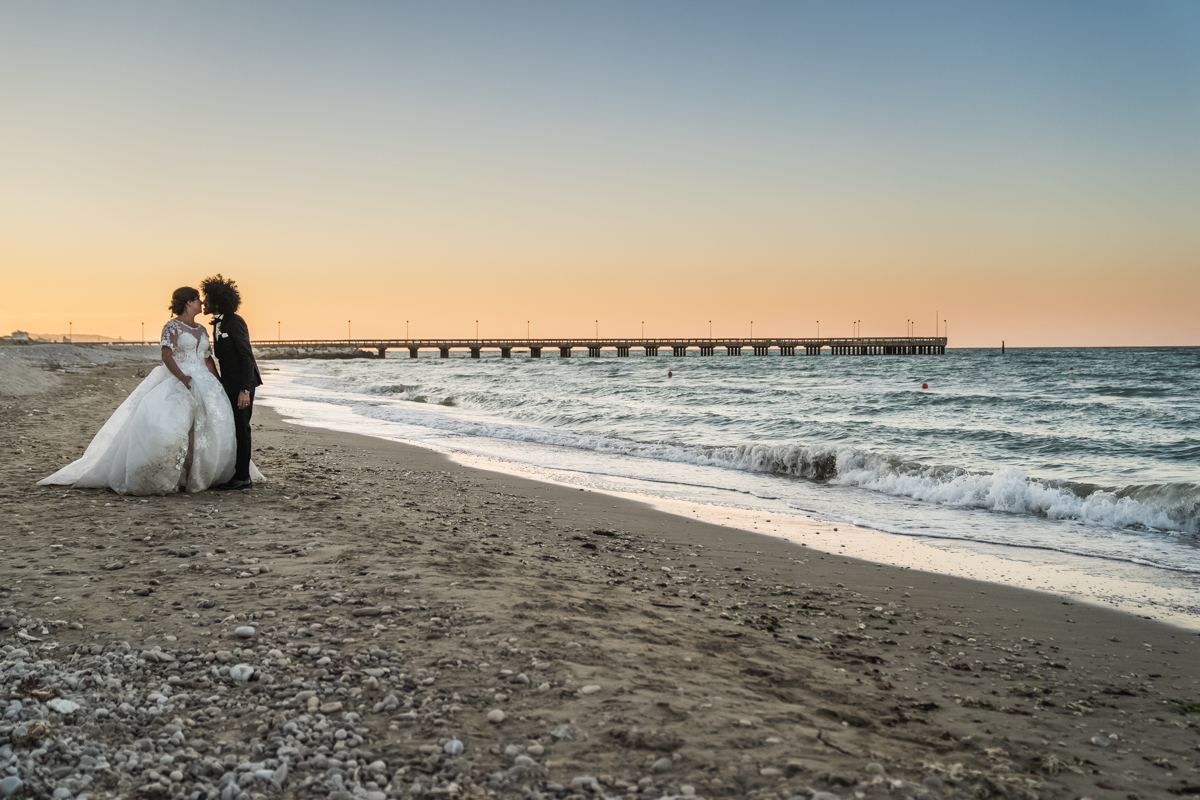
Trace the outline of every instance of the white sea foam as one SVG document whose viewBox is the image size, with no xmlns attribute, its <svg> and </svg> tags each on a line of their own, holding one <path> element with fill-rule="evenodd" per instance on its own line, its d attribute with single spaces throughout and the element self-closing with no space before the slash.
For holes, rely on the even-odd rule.
<svg viewBox="0 0 1200 800">
<path fill-rule="evenodd" d="M 1095 527 L 1134 528 L 1197 533 L 1197 505 L 1200 501 L 1200 489 L 1191 485 L 1162 487 L 1159 493 L 1123 491 L 1095 489 L 1080 497 L 1070 486 L 1055 486 L 1033 479 L 1020 469 L 1008 467 L 992 472 L 970 472 L 961 468 L 929 467 L 847 445 L 770 445 L 710 446 L 672 442 L 640 442 L 607 435 L 472 419 L 394 405 L 357 405 L 355 410 L 363 416 L 430 428 L 457 435 L 516 441 L 593 451 L 605 454 L 789 476 L 844 485 L 946 506 L 1030 515 L 1053 520 L 1073 520 Z"/>
<path fill-rule="evenodd" d="M 890 494 L 954 507 L 975 508 L 1015 514 L 1027 514 L 1055 520 L 1075 520 L 1096 527 L 1143 528 L 1195 533 L 1197 529 L 1194 501 L 1191 509 L 1182 504 L 1168 509 L 1156 508 L 1153 504 L 1118 496 L 1115 491 L 1096 490 L 1082 497 L 1066 488 L 1050 486 L 1032 479 L 1019 469 L 1007 467 L 993 473 L 961 474 L 950 478 L 859 468 L 838 475 L 835 482 Z"/>
</svg>

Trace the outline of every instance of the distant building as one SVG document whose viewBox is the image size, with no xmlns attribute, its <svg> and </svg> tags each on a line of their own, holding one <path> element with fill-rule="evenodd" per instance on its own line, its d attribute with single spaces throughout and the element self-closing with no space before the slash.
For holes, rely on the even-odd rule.
<svg viewBox="0 0 1200 800">
<path fill-rule="evenodd" d="M 28 332 L 22 331 L 14 331 L 11 335 L 2 337 L 0 337 L 0 342 L 8 344 L 27 344 L 33 341 Z"/>
</svg>

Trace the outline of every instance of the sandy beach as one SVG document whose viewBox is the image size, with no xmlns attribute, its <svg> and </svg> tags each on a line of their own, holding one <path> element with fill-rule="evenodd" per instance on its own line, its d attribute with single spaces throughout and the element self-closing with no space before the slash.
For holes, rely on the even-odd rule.
<svg viewBox="0 0 1200 800">
<path fill-rule="evenodd" d="M 124 352 L 63 361 L 51 373 L 29 353 L 0 362 L 0 611 L 0 700 L 9 708 L 0 724 L 0 760 L 28 797 L 363 797 L 468 797 L 1156 798 L 1200 793 L 1200 693 L 1197 634 L 1135 616 L 1008 587 L 873 564 L 775 538 L 662 513 L 628 500 L 464 467 L 426 449 L 290 424 L 265 406 L 255 412 L 255 460 L 268 479 L 246 492 L 136 497 L 34 484 L 73 459 L 154 363 Z M 117 348 L 66 348 L 77 353 L 112 353 Z M 63 712 L 49 706 L 57 699 L 79 707 Z"/>
</svg>

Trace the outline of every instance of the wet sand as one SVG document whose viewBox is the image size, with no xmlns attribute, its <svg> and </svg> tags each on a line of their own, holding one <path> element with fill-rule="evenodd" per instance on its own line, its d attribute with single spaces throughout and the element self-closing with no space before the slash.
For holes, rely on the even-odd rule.
<svg viewBox="0 0 1200 800">
<path fill-rule="evenodd" d="M 881 565 L 659 511 L 633 501 L 464 467 L 426 449 L 289 424 L 264 406 L 255 411 L 255 460 L 269 479 L 248 492 L 137 498 L 33 484 L 80 455 L 94 433 L 146 371 L 146 366 L 113 363 L 60 374 L 47 391 L 0 397 L 0 608 L 11 622 L 28 615 L 50 620 L 51 660 L 96 643 L 126 641 L 135 649 L 158 646 L 206 666 L 232 647 L 235 626 L 255 624 L 262 645 L 244 656 L 259 670 L 242 706 L 185 720 L 230 749 L 299 714 L 362 715 L 361 750 L 398 770 L 381 791 L 399 797 L 422 774 L 423 790 L 490 791 L 506 797 L 588 795 L 586 776 L 605 794 L 624 797 L 679 795 L 768 798 L 831 792 L 840 797 L 1162 797 L 1200 785 L 1198 636 L 1183 629 L 1039 593 Z M 431 751 L 451 739 L 462 740 L 466 750 L 454 776 L 428 765 Z M 340 708 L 298 701 L 287 686 L 338 684 Z M 310 797 L 320 786 L 312 760 L 293 764 L 289 795 Z M 367 674 L 374 649 L 395 654 L 395 671 Z M 23 645 L 14 623 L 0 631 L 0 644 Z M 512 776 L 514 746 L 535 763 Z M 391 692 L 400 706 L 373 710 Z"/>
</svg>

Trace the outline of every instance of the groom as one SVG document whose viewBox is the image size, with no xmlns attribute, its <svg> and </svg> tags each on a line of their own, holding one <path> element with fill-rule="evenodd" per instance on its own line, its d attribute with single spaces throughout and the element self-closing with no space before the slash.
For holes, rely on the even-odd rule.
<svg viewBox="0 0 1200 800">
<path fill-rule="evenodd" d="M 204 298 L 204 311 L 213 315 L 213 349 L 220 368 L 220 379 L 234 411 L 236 442 L 236 465 L 232 480 L 213 488 L 219 490 L 242 490 L 252 487 L 250 474 L 251 448 L 251 419 L 255 389 L 263 383 L 252 351 L 247 324 L 236 312 L 241 302 L 240 294 L 234 282 L 218 274 L 204 280 L 200 285 Z"/>
</svg>

